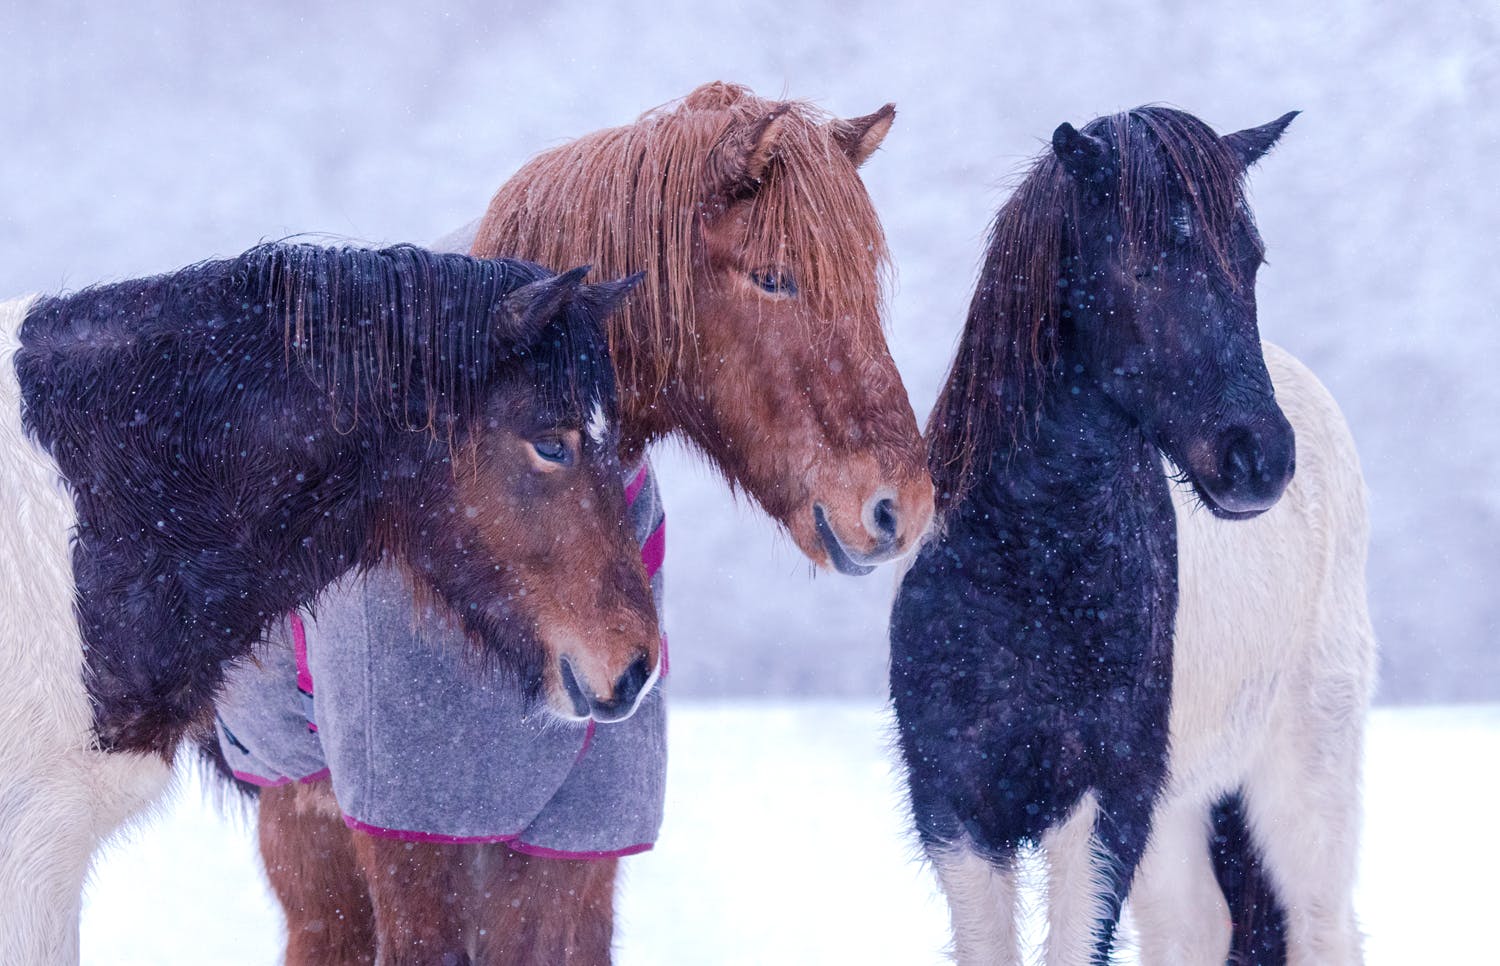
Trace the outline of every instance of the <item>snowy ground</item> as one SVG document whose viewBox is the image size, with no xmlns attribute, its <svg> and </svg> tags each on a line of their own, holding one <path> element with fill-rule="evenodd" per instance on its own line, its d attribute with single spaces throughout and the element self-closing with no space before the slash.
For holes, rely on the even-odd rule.
<svg viewBox="0 0 1500 966">
<path fill-rule="evenodd" d="M 821 702 L 760 704 L 679 703 L 672 720 L 667 826 L 656 851 L 625 861 L 617 960 L 623 964 L 728 963 L 929 963 L 942 961 L 946 922 L 930 873 L 914 861 L 887 749 L 888 717 L 869 703 Z M 1364 859 L 1358 900 L 1370 965 L 1477 962 L 1491 943 L 1493 870 L 1500 866 L 1500 840 L 1488 833 L 1500 787 L 1500 706 L 1387 709 L 1375 713 L 1370 731 Z M 279 958 L 281 921 L 262 879 L 245 824 L 225 821 L 190 784 L 162 817 L 109 851 L 99 866 L 83 918 L 85 964 L 270 964 Z"/>
</svg>

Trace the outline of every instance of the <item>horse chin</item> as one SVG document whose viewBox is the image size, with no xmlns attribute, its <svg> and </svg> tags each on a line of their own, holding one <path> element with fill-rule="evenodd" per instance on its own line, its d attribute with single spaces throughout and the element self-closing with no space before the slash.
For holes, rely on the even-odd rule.
<svg viewBox="0 0 1500 966">
<path fill-rule="evenodd" d="M 1190 484 L 1198 500 L 1215 518 L 1227 520 L 1245 520 L 1252 519 L 1262 514 L 1275 505 L 1276 499 L 1264 505 L 1252 505 L 1245 508 L 1229 508 L 1213 497 L 1197 477 L 1190 478 Z"/>
</svg>

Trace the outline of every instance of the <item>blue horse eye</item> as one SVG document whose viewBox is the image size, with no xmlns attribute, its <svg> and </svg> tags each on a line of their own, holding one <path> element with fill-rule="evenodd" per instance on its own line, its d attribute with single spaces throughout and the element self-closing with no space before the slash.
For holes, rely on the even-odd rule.
<svg viewBox="0 0 1500 966">
<path fill-rule="evenodd" d="M 791 296 L 797 294 L 797 288 L 794 278 L 788 273 L 777 270 L 751 271 L 750 276 L 755 283 L 767 293 L 772 294 Z"/>
<path fill-rule="evenodd" d="M 561 439 L 553 438 L 545 438 L 533 441 L 532 445 L 538 456 L 547 461 L 557 463 L 566 463 L 570 455 L 567 446 Z"/>
</svg>

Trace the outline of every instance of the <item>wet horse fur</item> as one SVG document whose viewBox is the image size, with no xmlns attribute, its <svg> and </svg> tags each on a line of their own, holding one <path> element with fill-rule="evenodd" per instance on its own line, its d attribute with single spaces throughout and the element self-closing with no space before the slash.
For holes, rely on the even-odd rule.
<svg viewBox="0 0 1500 966">
<path fill-rule="evenodd" d="M 97 842 L 158 795 L 182 737 L 203 725 L 227 663 L 247 657 L 271 621 L 311 602 L 323 587 L 347 571 L 392 555 L 457 614 L 488 656 L 532 691 L 540 687 L 540 650 L 522 622 L 507 622 L 505 593 L 494 585 L 483 535 L 441 510 L 486 430 L 482 418 L 502 387 L 521 385 L 547 419 L 580 425 L 595 406 L 613 415 L 615 394 L 600 316 L 623 294 L 619 286 L 580 287 L 581 270 L 560 277 L 530 263 L 437 255 L 410 246 L 374 251 L 268 243 L 229 260 L 205 262 L 171 274 L 5 304 L 3 469 L 9 503 L 6 632 L 0 650 L 7 690 L 0 721 L 0 960 L 61 962 L 77 958 L 77 905 L 89 858 Z M 619 479 L 612 435 L 604 476 Z"/>
<path fill-rule="evenodd" d="M 1243 171 L 1273 144 L 1290 118 L 1221 139 L 1191 115 L 1155 106 L 1097 120 L 1079 132 L 1066 124 L 999 215 L 956 361 L 929 425 L 930 460 L 944 517 L 901 584 L 892 614 L 891 687 L 916 828 L 948 896 L 960 962 L 1017 962 L 1015 861 L 1021 848 L 1041 845 L 1050 863 L 1048 962 L 1108 961 L 1118 914 L 1150 834 L 1153 809 L 1167 778 L 1177 574 L 1177 531 L 1164 453 L 1215 516 L 1246 520 L 1273 506 L 1293 473 L 1292 431 L 1277 407 L 1256 334 L 1253 285 L 1262 250 L 1242 195 Z"/>
</svg>

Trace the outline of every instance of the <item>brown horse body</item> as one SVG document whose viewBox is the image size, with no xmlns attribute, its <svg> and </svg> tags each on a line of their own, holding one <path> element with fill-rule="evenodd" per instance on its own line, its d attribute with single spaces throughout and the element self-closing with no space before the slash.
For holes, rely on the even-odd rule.
<svg viewBox="0 0 1500 966">
<path fill-rule="evenodd" d="M 892 105 L 850 121 L 829 117 L 805 102 L 764 100 L 733 84 L 713 83 L 624 127 L 601 131 L 536 157 L 498 191 L 478 231 L 473 254 L 523 256 L 547 265 L 590 263 L 604 276 L 643 272 L 647 281 L 610 320 L 610 345 L 620 377 L 622 462 L 634 464 L 653 440 L 676 434 L 693 442 L 733 485 L 750 493 L 816 564 L 856 574 L 909 550 L 930 523 L 933 495 L 917 424 L 882 331 L 882 275 L 888 258 L 881 227 L 856 170 L 883 140 L 895 115 Z M 260 802 L 260 836 L 267 872 L 288 916 L 288 963 L 374 962 L 380 962 L 603 963 L 610 959 L 616 860 L 536 859 L 499 846 L 422 845 L 375 838 L 345 829 L 327 785 L 267 789 Z"/>
</svg>

